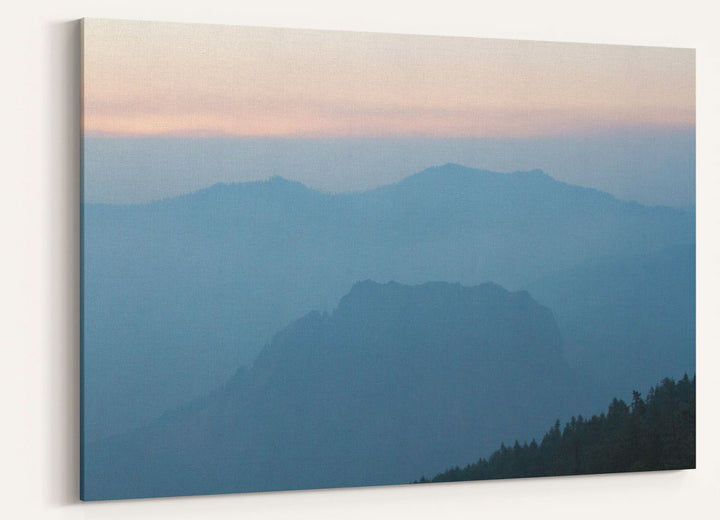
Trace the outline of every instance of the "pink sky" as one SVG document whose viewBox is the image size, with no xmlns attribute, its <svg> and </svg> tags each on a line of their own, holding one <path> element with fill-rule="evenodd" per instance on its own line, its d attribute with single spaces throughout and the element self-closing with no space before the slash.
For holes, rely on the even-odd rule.
<svg viewBox="0 0 720 520">
<path fill-rule="evenodd" d="M 621 128 L 693 127 L 695 122 L 695 57 L 694 50 L 659 48 L 300 30 L 85 19 L 84 24 L 84 129 L 87 135 L 145 136 L 150 135 L 193 136 L 342 137 L 424 136 L 431 137 L 523 137 L 589 134 Z"/>
</svg>

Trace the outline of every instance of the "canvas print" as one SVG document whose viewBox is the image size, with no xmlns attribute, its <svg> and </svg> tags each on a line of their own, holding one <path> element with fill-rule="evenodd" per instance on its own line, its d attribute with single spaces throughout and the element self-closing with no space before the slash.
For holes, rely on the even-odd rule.
<svg viewBox="0 0 720 520">
<path fill-rule="evenodd" d="M 90 500 L 365 486 L 695 468 L 695 53 L 686 49 L 86 19 L 82 23 L 82 245 L 81 496 Z"/>
</svg>

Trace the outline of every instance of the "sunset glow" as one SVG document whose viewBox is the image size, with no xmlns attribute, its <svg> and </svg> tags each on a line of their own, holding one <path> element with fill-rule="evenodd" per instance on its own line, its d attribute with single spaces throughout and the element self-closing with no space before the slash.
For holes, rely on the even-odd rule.
<svg viewBox="0 0 720 520">
<path fill-rule="evenodd" d="M 87 136 L 124 136 L 363 137 L 402 136 L 447 137 L 525 137 L 586 134 L 631 128 L 685 128 L 695 126 L 694 50 L 574 44 L 237 27 L 225 26 L 84 20 L 84 130 Z"/>
</svg>

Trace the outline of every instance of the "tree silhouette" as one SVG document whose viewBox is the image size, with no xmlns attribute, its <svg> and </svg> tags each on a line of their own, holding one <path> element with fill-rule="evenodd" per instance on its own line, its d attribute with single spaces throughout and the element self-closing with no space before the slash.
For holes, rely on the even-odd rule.
<svg viewBox="0 0 720 520">
<path fill-rule="evenodd" d="M 533 439 L 531 443 L 521 445 L 517 440 L 511 449 L 504 444 L 487 459 L 482 458 L 462 469 L 455 467 L 437 475 L 431 481 L 423 476 L 417 483 L 583 474 L 695 468 L 695 376 L 691 381 L 687 374 L 678 382 L 667 378 L 648 392 L 647 399 L 643 400 L 639 392 L 634 390 L 631 406 L 616 398 L 609 405 L 607 414 L 593 415 L 588 421 L 581 416 L 573 417 L 562 429 L 559 419 L 544 436 L 540 445 Z"/>
</svg>

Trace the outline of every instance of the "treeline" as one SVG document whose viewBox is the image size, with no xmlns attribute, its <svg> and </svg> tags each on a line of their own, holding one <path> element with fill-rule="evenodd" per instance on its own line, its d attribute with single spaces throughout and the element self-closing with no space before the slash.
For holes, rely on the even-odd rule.
<svg viewBox="0 0 720 520">
<path fill-rule="evenodd" d="M 581 416 L 574 417 L 562 429 L 559 421 L 546 433 L 540 444 L 535 441 L 521 445 L 516 441 L 513 447 L 502 446 L 487 459 L 482 458 L 464 468 L 456 467 L 439 474 L 430 480 L 424 477 L 414 483 L 442 482 L 583 474 L 695 468 L 695 376 L 691 381 L 686 374 L 679 382 L 667 378 L 650 390 L 645 401 L 636 390 L 630 405 L 614 398 L 606 413 L 586 419 Z"/>
</svg>

